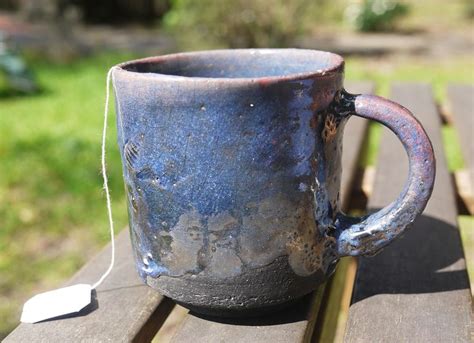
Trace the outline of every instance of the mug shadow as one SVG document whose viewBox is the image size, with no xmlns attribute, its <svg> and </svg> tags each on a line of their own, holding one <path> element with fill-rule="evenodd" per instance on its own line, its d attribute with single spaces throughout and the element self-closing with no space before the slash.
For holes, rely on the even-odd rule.
<svg viewBox="0 0 474 343">
<path fill-rule="evenodd" d="M 356 303 L 370 297 L 380 294 L 414 294 L 431 293 L 465 289 L 469 289 L 469 283 L 465 264 L 460 261 L 464 257 L 459 230 L 451 224 L 427 215 L 421 215 L 415 222 L 412 228 L 410 228 L 400 237 L 376 256 L 359 258 L 356 282 L 353 292 L 352 304 Z"/>
<path fill-rule="evenodd" d="M 265 326 L 278 325 L 302 321 L 307 319 L 313 295 L 312 293 L 306 295 L 287 306 L 279 308 L 270 313 L 250 315 L 243 317 L 229 318 L 205 315 L 191 311 L 188 314 L 204 320 L 225 324 L 245 326 Z"/>
<path fill-rule="evenodd" d="M 423 214 L 416 221 L 405 233 L 376 256 L 359 258 L 359 264 L 356 284 L 354 290 L 352 304 L 378 294 L 410 294 L 442 292 L 469 288 L 468 276 L 464 263 L 459 266 L 454 264 L 464 258 L 459 231 L 455 226 L 446 222 Z M 222 318 L 209 316 L 191 312 L 190 315 L 206 320 L 227 324 L 247 326 L 267 326 L 291 323 L 307 320 L 311 302 L 312 293 L 300 299 L 293 304 L 269 315 L 239 318 Z"/>
<path fill-rule="evenodd" d="M 470 288 L 465 267 L 462 263 L 460 268 L 454 264 L 464 257 L 460 239 L 459 230 L 454 226 L 441 220 L 422 214 L 416 221 L 414 226 L 376 256 L 359 258 L 359 264 L 356 284 L 354 290 L 352 304 L 379 294 L 409 294 L 441 292 Z M 303 321 L 308 319 L 310 307 L 313 302 L 313 293 L 301 298 L 286 307 L 280 308 L 272 313 L 264 315 L 248 316 L 240 318 L 224 318 L 199 314 L 191 311 L 190 315 L 206 320 L 225 324 L 247 326 L 265 326 L 278 325 Z M 93 290 L 91 303 L 79 312 L 50 319 L 44 322 L 75 317 L 86 316 L 99 308 L 96 291 Z M 140 285 L 132 285 L 128 287 L 136 287 Z"/>
</svg>

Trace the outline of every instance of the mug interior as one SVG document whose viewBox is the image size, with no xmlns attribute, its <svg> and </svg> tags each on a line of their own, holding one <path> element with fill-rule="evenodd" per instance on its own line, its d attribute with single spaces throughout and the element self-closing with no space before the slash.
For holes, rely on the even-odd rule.
<svg viewBox="0 0 474 343">
<path fill-rule="evenodd" d="M 119 67 L 127 71 L 139 73 L 151 73 L 182 77 L 201 78 L 226 78 L 230 79 L 245 78 L 292 77 L 293 76 L 323 74 L 341 69 L 344 61 L 341 56 L 327 52 L 314 50 L 292 49 L 236 49 L 234 50 L 219 50 L 174 54 L 148 58 L 122 63 Z"/>
</svg>

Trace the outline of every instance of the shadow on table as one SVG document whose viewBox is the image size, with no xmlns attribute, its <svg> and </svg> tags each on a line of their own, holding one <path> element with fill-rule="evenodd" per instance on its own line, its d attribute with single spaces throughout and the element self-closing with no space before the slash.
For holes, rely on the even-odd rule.
<svg viewBox="0 0 474 343">
<path fill-rule="evenodd" d="M 378 294 L 412 294 L 442 292 L 470 288 L 464 262 L 458 260 L 464 259 L 459 230 L 451 224 L 429 216 L 421 215 L 416 221 L 412 227 L 407 230 L 403 236 L 398 239 L 376 256 L 360 258 L 356 283 L 353 295 L 352 304 Z M 458 266 L 453 264 L 459 261 Z"/>
<path fill-rule="evenodd" d="M 271 314 L 256 316 L 249 316 L 241 318 L 225 318 L 205 315 L 194 312 L 190 312 L 191 315 L 202 319 L 226 324 L 248 326 L 263 326 L 278 325 L 288 323 L 292 323 L 306 320 L 308 316 L 309 306 L 313 301 L 314 294 L 312 293 L 299 299 L 293 303 L 285 307 L 280 308 Z"/>
<path fill-rule="evenodd" d="M 408 229 L 403 236 L 399 237 L 396 241 L 374 257 L 363 257 L 359 259 L 359 265 L 356 288 L 353 295 L 352 304 L 378 294 L 408 294 L 429 293 L 465 289 L 469 287 L 468 278 L 464 263 L 459 260 L 464 258 L 458 229 L 454 226 L 441 220 L 423 214 L 416 221 L 413 227 Z M 233 318 L 220 318 L 203 315 L 191 312 L 191 314 L 202 319 L 233 325 L 260 326 L 265 326 L 296 322 L 306 320 L 312 295 L 307 295 L 289 307 L 280 310 L 274 314 L 259 317 Z"/>
</svg>

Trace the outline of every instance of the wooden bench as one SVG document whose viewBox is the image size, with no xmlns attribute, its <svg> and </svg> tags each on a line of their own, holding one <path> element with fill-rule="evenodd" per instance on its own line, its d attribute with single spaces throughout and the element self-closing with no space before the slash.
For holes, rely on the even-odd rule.
<svg viewBox="0 0 474 343">
<path fill-rule="evenodd" d="M 360 258 L 345 337 L 346 342 L 468 342 L 471 323 L 471 302 L 468 279 L 457 221 L 457 213 L 454 188 L 447 167 L 441 134 L 441 121 L 429 86 L 420 84 L 397 84 L 392 87 L 391 98 L 412 110 L 424 125 L 433 144 L 437 160 L 437 174 L 433 194 L 423 214 L 406 234 L 374 258 Z M 403 149 L 394 136 L 385 130 L 382 140 L 377 165 L 377 175 L 375 179 L 374 191 L 369 200 L 369 208 L 373 209 L 381 207 L 394 198 L 402 187 L 406 177 L 407 163 Z"/>
<path fill-rule="evenodd" d="M 456 193 L 447 167 L 441 140 L 441 120 L 429 86 L 420 84 L 397 84 L 392 87 L 391 97 L 413 111 L 424 125 L 433 142 L 437 157 L 437 179 L 433 196 L 423 215 L 403 237 L 375 257 L 359 259 L 354 281 L 355 264 L 353 259 L 345 258 L 340 261 L 337 271 L 328 282 L 290 308 L 273 316 L 235 320 L 210 320 L 191 313 L 141 283 L 136 274 L 131 256 L 128 232 L 121 232 L 117 238 L 116 268 L 97 290 L 95 301 L 77 316 L 35 324 L 21 324 L 6 338 L 5 342 L 163 342 L 330 342 L 342 340 L 341 332 L 345 331 L 344 342 L 468 342 L 472 333 L 472 321 L 470 289 L 457 222 Z M 388 130 L 384 130 L 377 162 L 372 194 L 368 194 L 368 209 L 376 209 L 392 201 L 401 189 L 406 176 L 407 160 L 400 144 Z M 343 207 L 348 210 L 354 207 L 360 174 L 358 162 L 368 122 L 354 116 L 345 128 L 342 188 Z M 111 247 L 107 247 L 77 273 L 67 284 L 93 283 L 108 266 Z M 468 119 L 472 121 L 473 112 L 459 100 L 456 85 L 447 91 L 460 129 Z M 371 83 L 355 83 L 347 86 L 352 93 L 369 93 L 374 89 Z M 340 310 L 346 306 L 347 319 Z M 472 133 L 467 130 L 467 136 L 459 130 L 468 140 Z M 471 159 L 470 170 L 474 170 Z"/>
</svg>

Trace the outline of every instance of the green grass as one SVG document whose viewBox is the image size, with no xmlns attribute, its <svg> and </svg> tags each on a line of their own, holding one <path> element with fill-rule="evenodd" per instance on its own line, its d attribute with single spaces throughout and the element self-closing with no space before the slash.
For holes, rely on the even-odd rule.
<svg viewBox="0 0 474 343">
<path fill-rule="evenodd" d="M 462 56 L 446 59 L 434 59 L 405 57 L 380 58 L 350 58 L 346 59 L 346 78 L 350 80 L 372 80 L 376 82 L 377 86 L 377 93 L 383 96 L 388 96 L 390 89 L 390 83 L 398 81 L 421 82 L 429 83 L 433 88 L 435 98 L 439 101 L 445 101 L 445 85 L 450 82 L 467 83 L 472 83 L 474 80 L 474 61 L 471 56 Z"/>
<path fill-rule="evenodd" d="M 439 103 L 446 103 L 446 85 L 451 82 L 462 83 L 474 83 L 474 61 L 470 56 L 454 58 L 428 61 L 424 59 L 410 58 L 405 57 L 377 59 L 350 58 L 346 60 L 346 78 L 350 80 L 371 80 L 375 82 L 378 94 L 386 97 L 390 95 L 390 84 L 398 81 L 411 82 L 423 82 L 432 85 L 435 98 Z M 456 132 L 452 127 L 443 126 L 442 134 L 447 160 L 450 171 L 458 170 L 463 167 L 463 160 L 459 142 Z M 382 131 L 382 125 L 371 122 L 367 139 L 367 143 L 363 152 L 361 164 L 365 166 L 375 164 Z"/>
<path fill-rule="evenodd" d="M 108 240 L 108 229 L 100 170 L 100 145 L 105 89 L 105 79 L 108 67 L 131 56 L 105 55 L 63 65 L 40 63 L 32 64 L 43 90 L 41 94 L 32 96 L 3 97 L 0 101 L 0 276 L 0 338 L 6 334 L 18 320 L 21 303 L 34 292 L 57 286 L 77 269 Z M 126 214 L 120 160 L 115 142 L 114 115 L 109 122 L 110 130 L 107 144 L 108 152 L 108 169 L 116 225 L 119 229 L 126 225 Z"/>
<path fill-rule="evenodd" d="M 456 171 L 464 168 L 464 162 L 462 154 L 461 147 L 457 133 L 453 126 L 444 125 L 442 129 L 442 136 L 444 144 L 444 148 L 447 159 L 448 169 L 451 171 Z"/>
</svg>

